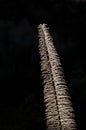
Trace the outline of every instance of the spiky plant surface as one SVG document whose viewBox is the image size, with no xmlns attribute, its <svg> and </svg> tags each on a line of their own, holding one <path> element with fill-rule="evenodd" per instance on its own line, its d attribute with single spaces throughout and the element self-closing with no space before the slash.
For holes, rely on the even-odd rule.
<svg viewBox="0 0 86 130">
<path fill-rule="evenodd" d="M 46 121 L 46 125 L 48 130 L 76 130 L 76 126 L 74 112 L 71 101 L 70 97 L 68 93 L 68 88 L 65 81 L 64 76 L 63 70 L 61 66 L 61 64 L 58 53 L 56 51 L 53 42 L 53 40 L 49 32 L 49 28 L 45 25 L 47 24 L 41 24 L 38 26 L 39 34 L 39 51 L 41 59 L 41 68 L 43 80 L 44 90 L 44 101 L 46 109 L 45 108 Z"/>
</svg>

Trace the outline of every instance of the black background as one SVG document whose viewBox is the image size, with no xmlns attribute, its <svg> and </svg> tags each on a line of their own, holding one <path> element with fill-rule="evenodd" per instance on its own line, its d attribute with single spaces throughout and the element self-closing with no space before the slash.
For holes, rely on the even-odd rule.
<svg viewBox="0 0 86 130">
<path fill-rule="evenodd" d="M 33 0 L 29 1 L 27 0 L 9 1 L 1 0 L 0 3 L 0 129 L 16 130 L 28 130 L 26 129 L 34 130 L 38 129 L 39 130 L 45 129 L 44 113 L 43 94 L 43 89 L 40 68 L 40 60 L 38 48 L 38 32 L 37 28 L 40 23 L 46 23 L 50 28 L 50 32 L 53 38 L 56 49 L 59 53 L 62 64 L 64 70 L 65 78 L 67 82 L 76 117 L 76 121 L 78 126 L 78 130 L 82 130 L 86 128 L 86 81 L 86 61 L 85 63 L 86 55 L 86 46 L 85 48 L 86 40 L 86 2 L 70 2 L 66 0 L 65 1 L 59 0 L 44 0 L 38 1 Z"/>
</svg>

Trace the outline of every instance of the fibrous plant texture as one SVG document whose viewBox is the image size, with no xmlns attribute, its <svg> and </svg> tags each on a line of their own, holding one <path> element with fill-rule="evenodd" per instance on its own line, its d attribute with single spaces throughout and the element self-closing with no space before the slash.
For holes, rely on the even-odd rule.
<svg viewBox="0 0 86 130">
<path fill-rule="evenodd" d="M 43 89 L 44 95 L 45 110 L 46 120 L 45 118 L 46 122 L 47 130 L 76 130 L 76 126 L 74 112 L 71 101 L 70 97 L 68 93 L 68 88 L 64 78 L 64 74 L 63 71 L 59 57 L 59 56 L 56 50 L 55 49 L 53 42 L 53 40 L 49 32 L 49 28 L 45 25 L 47 24 L 41 24 L 38 26 L 39 36 L 39 50 L 41 61 L 41 68 L 43 80 L 43 85 L 44 91 Z"/>
</svg>

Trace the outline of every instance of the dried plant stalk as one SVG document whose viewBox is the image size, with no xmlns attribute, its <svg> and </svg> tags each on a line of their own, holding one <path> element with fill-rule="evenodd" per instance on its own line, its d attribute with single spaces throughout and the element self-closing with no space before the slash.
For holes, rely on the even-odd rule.
<svg viewBox="0 0 86 130">
<path fill-rule="evenodd" d="M 64 77 L 63 69 L 62 69 L 58 53 L 57 53 L 53 44 L 53 40 L 50 34 L 49 35 L 48 27 L 47 29 L 46 24 L 41 24 L 38 26 L 39 32 L 39 51 L 41 59 L 41 69 L 43 78 L 44 92 L 44 101 L 46 109 L 45 112 L 46 116 L 46 120 L 47 128 L 49 130 L 76 130 L 76 124 L 74 118 L 75 118 L 74 113 L 74 112 L 70 98 L 69 93 L 68 95 L 68 90 Z"/>
</svg>

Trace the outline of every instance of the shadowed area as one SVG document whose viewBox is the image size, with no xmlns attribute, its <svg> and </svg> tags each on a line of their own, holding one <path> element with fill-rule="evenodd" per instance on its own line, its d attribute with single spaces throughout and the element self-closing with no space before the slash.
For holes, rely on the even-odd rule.
<svg viewBox="0 0 86 130">
<path fill-rule="evenodd" d="M 74 110 L 75 110 L 76 120 L 78 126 L 78 130 L 86 129 L 86 86 L 86 65 L 85 61 L 86 57 L 86 49 L 85 44 L 86 40 L 85 36 L 86 30 L 86 6 L 85 2 L 81 3 L 65 1 L 48 0 L 46 1 L 44 0 L 40 2 L 36 1 L 32 1 L 22 0 L 18 2 L 14 1 L 10 2 L 9 1 L 1 0 L 0 3 L 0 128 L 2 129 L 17 130 L 22 129 L 28 130 L 26 129 L 36 130 L 36 129 L 40 130 L 45 129 L 44 113 L 43 94 L 43 89 L 40 68 L 40 61 L 38 49 L 38 35 L 37 28 L 38 24 L 43 23 L 47 23 L 50 28 L 50 32 L 54 40 L 54 44 L 60 55 L 61 60 L 65 75 L 66 80 L 69 87 L 69 90 L 73 104 Z"/>
</svg>

